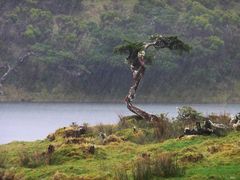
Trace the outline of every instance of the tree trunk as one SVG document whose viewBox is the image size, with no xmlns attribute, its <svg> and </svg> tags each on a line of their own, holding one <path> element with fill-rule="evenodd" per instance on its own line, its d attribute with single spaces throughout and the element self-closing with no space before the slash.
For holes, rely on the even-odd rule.
<svg viewBox="0 0 240 180">
<path fill-rule="evenodd" d="M 137 90 L 141 80 L 143 78 L 144 74 L 146 67 L 145 69 L 144 63 L 140 63 L 141 65 L 138 70 L 136 70 L 132 69 L 133 79 L 133 84 L 130 88 L 128 95 L 125 97 L 125 101 L 127 105 L 127 108 L 132 112 L 139 116 L 148 121 L 152 121 L 152 120 L 157 118 L 156 116 L 148 113 L 135 106 L 131 103 L 135 97 L 136 93 Z"/>
</svg>

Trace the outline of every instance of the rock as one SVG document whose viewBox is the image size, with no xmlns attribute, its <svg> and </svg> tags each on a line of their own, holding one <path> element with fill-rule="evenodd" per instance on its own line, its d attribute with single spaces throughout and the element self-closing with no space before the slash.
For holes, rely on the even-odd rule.
<svg viewBox="0 0 240 180">
<path fill-rule="evenodd" d="M 100 131 L 99 135 L 102 140 L 103 140 L 107 137 L 105 133 L 101 132 Z"/>
<path fill-rule="evenodd" d="M 148 159 L 150 158 L 150 154 L 144 153 L 143 152 L 141 156 L 143 157 L 141 158 Z"/>
<path fill-rule="evenodd" d="M 240 120 L 239 120 L 234 124 L 232 125 L 234 130 L 239 131 L 240 131 Z"/>
<path fill-rule="evenodd" d="M 180 136 L 179 139 L 193 139 L 199 135 L 183 135 L 185 136 Z"/>
<path fill-rule="evenodd" d="M 133 132 L 136 133 L 137 133 L 137 129 L 135 125 L 133 128 Z"/>
<path fill-rule="evenodd" d="M 86 134 L 86 129 L 83 127 L 81 126 L 77 128 L 69 128 L 65 129 L 64 133 L 64 137 L 67 138 L 71 137 L 76 138 L 80 137 L 81 135 Z"/>
<path fill-rule="evenodd" d="M 55 135 L 53 134 L 49 134 L 47 137 L 47 139 L 51 142 L 55 140 Z"/>
<path fill-rule="evenodd" d="M 50 154 L 51 154 L 55 151 L 55 147 L 54 146 L 50 144 L 48 147 L 47 153 Z"/>
<path fill-rule="evenodd" d="M 95 153 L 95 146 L 93 145 L 89 147 L 88 152 L 88 153 L 93 154 Z"/>
</svg>

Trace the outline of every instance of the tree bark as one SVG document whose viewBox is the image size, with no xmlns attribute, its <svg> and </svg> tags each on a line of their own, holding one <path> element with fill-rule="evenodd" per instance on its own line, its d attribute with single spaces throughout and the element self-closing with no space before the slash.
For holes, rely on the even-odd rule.
<svg viewBox="0 0 240 180">
<path fill-rule="evenodd" d="M 139 116 L 148 121 L 152 121 L 153 119 L 158 118 L 154 115 L 150 114 L 135 106 L 131 103 L 135 97 L 136 93 L 137 90 L 141 80 L 143 78 L 145 70 L 146 69 L 144 65 L 144 59 L 138 58 L 139 61 L 141 65 L 140 66 L 138 70 L 134 70 L 132 67 L 133 81 L 133 85 L 130 87 L 128 95 L 125 97 L 125 101 L 127 105 L 127 108 L 132 112 Z"/>
</svg>

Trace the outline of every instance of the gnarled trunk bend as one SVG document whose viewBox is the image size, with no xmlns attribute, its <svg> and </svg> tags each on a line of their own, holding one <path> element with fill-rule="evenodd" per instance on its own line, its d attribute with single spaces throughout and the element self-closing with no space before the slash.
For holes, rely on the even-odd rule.
<svg viewBox="0 0 240 180">
<path fill-rule="evenodd" d="M 132 112 L 138 115 L 144 119 L 148 121 L 152 121 L 157 116 L 148 113 L 137 107 L 132 104 L 133 99 L 134 100 L 136 93 L 136 92 L 141 81 L 144 75 L 145 69 L 146 69 L 144 65 L 144 56 L 140 56 L 139 55 L 138 60 L 140 63 L 140 67 L 136 70 L 134 70 L 134 66 L 132 64 L 131 67 L 133 78 L 133 84 L 130 88 L 128 94 L 125 98 L 125 101 L 127 105 L 127 108 Z"/>
</svg>

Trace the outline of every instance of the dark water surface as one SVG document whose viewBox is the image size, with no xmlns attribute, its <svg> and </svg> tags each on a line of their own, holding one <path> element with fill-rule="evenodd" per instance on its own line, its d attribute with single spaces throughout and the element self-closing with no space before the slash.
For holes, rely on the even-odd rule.
<svg viewBox="0 0 240 180">
<path fill-rule="evenodd" d="M 58 128 L 68 126 L 72 122 L 76 122 L 80 124 L 87 123 L 91 125 L 95 125 L 100 123 L 107 124 L 118 123 L 118 115 L 132 115 L 130 113 L 124 104 L 106 104 L 84 103 L 0 103 L 0 144 L 2 144 L 17 140 L 18 141 L 28 141 L 45 138 L 50 133 L 54 132 Z M 240 104 L 192 104 L 191 106 L 204 114 L 217 113 L 222 113 L 226 112 L 233 115 L 240 111 Z M 157 114 L 164 113 L 168 113 L 168 117 L 175 117 L 177 114 L 177 107 L 190 104 L 140 104 L 139 106 L 149 112 Z"/>
</svg>

